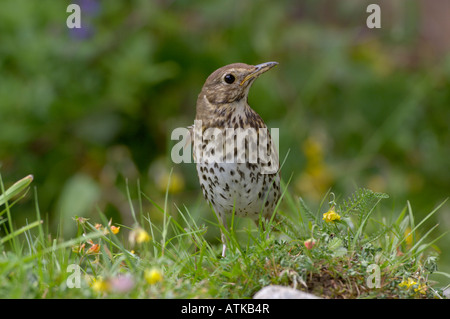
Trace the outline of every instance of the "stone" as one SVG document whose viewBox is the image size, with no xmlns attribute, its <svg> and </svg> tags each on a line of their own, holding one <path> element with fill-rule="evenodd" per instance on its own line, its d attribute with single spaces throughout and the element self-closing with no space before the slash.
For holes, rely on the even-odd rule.
<svg viewBox="0 0 450 319">
<path fill-rule="evenodd" d="M 270 285 L 263 288 L 254 295 L 252 299 L 321 299 L 321 298 L 309 293 L 298 290 L 290 287 L 275 285 Z"/>
</svg>

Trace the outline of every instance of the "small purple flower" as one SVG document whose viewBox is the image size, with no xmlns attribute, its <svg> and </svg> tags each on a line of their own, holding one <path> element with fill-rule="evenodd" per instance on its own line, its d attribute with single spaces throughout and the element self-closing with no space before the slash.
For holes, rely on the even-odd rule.
<svg viewBox="0 0 450 319">
<path fill-rule="evenodd" d="M 100 3 L 96 0 L 79 0 L 75 2 L 80 6 L 80 7 L 83 14 L 89 16 L 97 16 L 100 11 Z"/>
<path fill-rule="evenodd" d="M 98 15 L 100 11 L 100 3 L 96 0 L 77 0 L 76 3 L 80 6 L 81 14 L 81 28 L 75 28 L 69 29 L 69 33 L 71 37 L 78 39 L 87 39 L 91 37 L 95 34 L 95 29 L 92 23 L 92 19 Z"/>
<path fill-rule="evenodd" d="M 69 29 L 69 34 L 70 32 L 71 37 L 78 39 L 87 39 L 91 37 L 94 33 L 93 28 L 82 24 L 81 28 L 75 28 Z"/>
</svg>

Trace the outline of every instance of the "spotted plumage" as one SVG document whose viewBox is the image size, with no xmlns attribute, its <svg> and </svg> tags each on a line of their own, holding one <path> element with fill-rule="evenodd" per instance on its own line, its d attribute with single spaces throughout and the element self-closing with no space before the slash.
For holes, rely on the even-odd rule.
<svg viewBox="0 0 450 319">
<path fill-rule="evenodd" d="M 276 62 L 269 62 L 254 66 L 241 63 L 230 64 L 215 71 L 208 77 L 198 97 L 195 123 L 193 127 L 194 157 L 200 184 L 204 197 L 212 206 L 220 221 L 226 228 L 226 217 L 231 215 L 234 209 L 236 216 L 249 217 L 258 222 L 259 217 L 269 218 L 274 212 L 280 193 L 279 159 L 266 125 L 262 119 L 248 104 L 248 92 L 253 82 L 257 77 L 277 64 Z M 222 234 L 223 249 L 221 253 L 224 257 L 226 248 L 224 235 Z"/>
</svg>

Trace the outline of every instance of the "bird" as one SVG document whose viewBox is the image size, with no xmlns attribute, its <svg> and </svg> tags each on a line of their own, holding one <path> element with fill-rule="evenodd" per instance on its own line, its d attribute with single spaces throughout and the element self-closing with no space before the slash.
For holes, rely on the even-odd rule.
<svg viewBox="0 0 450 319">
<path fill-rule="evenodd" d="M 279 157 L 267 127 L 260 115 L 249 106 L 248 101 L 249 90 L 256 79 L 262 74 L 276 66 L 278 62 L 267 62 L 262 64 L 252 65 L 241 63 L 235 63 L 224 66 L 213 72 L 206 80 L 197 99 L 194 125 L 190 127 L 194 146 L 193 156 L 201 189 L 206 200 L 212 207 L 220 223 L 227 229 L 227 216 L 249 217 L 257 223 L 260 218 L 269 219 L 274 212 L 281 193 L 280 186 Z M 225 234 L 220 227 L 222 246 L 222 257 L 226 255 L 226 239 Z"/>
</svg>

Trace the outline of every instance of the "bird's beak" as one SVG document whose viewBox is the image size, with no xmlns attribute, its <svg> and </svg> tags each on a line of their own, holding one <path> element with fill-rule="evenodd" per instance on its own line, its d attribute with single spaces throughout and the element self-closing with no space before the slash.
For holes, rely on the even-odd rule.
<svg viewBox="0 0 450 319">
<path fill-rule="evenodd" d="M 278 65 L 278 62 L 268 62 L 260 64 L 259 64 L 255 66 L 255 70 L 251 72 L 244 78 L 240 84 L 241 86 L 246 82 L 252 79 L 257 77 L 263 73 L 264 73 L 275 66 Z"/>
</svg>

